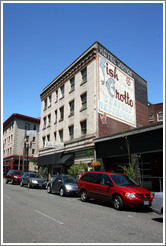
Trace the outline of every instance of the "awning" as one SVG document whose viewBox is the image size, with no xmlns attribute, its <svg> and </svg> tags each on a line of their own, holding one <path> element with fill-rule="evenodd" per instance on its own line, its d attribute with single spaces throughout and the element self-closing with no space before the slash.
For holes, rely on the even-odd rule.
<svg viewBox="0 0 166 246">
<path fill-rule="evenodd" d="M 57 164 L 57 163 L 60 159 L 62 157 L 62 153 L 64 152 L 59 152 L 61 153 L 57 153 L 43 156 L 39 156 L 38 159 L 37 164 L 40 165 L 48 165 Z"/>
<path fill-rule="evenodd" d="M 59 161 L 58 160 L 57 164 L 73 164 L 74 160 L 74 155 L 72 154 L 65 154 L 67 155 L 63 155 Z"/>
</svg>

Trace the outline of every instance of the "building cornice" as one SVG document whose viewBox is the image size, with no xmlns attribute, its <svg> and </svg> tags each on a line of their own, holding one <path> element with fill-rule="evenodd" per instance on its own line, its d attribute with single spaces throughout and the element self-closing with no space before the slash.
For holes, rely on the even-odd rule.
<svg viewBox="0 0 166 246">
<path fill-rule="evenodd" d="M 3 128 L 5 128 L 9 123 L 15 119 L 19 119 L 32 122 L 39 124 L 40 124 L 40 119 L 35 118 L 19 114 L 15 113 L 13 113 L 3 124 Z"/>
<path fill-rule="evenodd" d="M 82 70 L 94 59 L 96 59 L 97 53 L 97 49 L 96 47 L 92 47 L 92 49 L 83 56 L 84 57 L 79 58 L 73 63 L 62 73 L 49 84 L 43 91 L 40 96 L 42 101 L 43 100 L 45 99 L 50 95 L 57 89 L 63 85 L 66 81 L 74 77 L 76 73 Z"/>
</svg>

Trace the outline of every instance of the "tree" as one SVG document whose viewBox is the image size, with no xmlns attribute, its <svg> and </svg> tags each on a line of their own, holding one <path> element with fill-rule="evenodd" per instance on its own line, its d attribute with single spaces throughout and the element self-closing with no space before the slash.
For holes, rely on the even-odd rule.
<svg viewBox="0 0 166 246">
<path fill-rule="evenodd" d="M 131 158 L 130 145 L 129 140 L 126 135 L 125 132 L 124 128 L 123 130 L 123 137 L 126 145 L 128 158 L 128 165 L 123 166 L 121 165 L 118 166 L 121 167 L 123 169 L 124 173 L 130 177 L 134 180 L 137 180 L 137 174 L 135 170 L 135 166 L 137 161 L 141 156 L 140 154 L 136 154 L 134 159 L 133 157 L 131 162 Z"/>
<path fill-rule="evenodd" d="M 82 162 L 79 163 L 81 164 L 75 164 L 71 165 L 69 169 L 67 170 L 68 174 L 73 176 L 76 177 L 82 174 L 87 171 L 88 171 L 88 165 L 86 163 Z"/>
</svg>

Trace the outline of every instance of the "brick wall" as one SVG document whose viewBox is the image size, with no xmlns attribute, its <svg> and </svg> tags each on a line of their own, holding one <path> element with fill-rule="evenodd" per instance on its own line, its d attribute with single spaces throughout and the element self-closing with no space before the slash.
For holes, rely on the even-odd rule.
<svg viewBox="0 0 166 246">
<path fill-rule="evenodd" d="M 132 130 L 133 128 L 132 126 L 128 125 L 116 120 L 112 119 L 108 117 L 107 116 L 106 122 L 107 123 L 103 124 L 101 119 L 102 115 L 99 115 L 99 137 L 101 137 L 109 135 L 123 132 L 125 129 L 125 131 Z M 148 116 L 148 107 L 145 105 L 137 101 L 136 102 L 136 120 L 137 126 L 135 127 L 139 127 L 150 124 L 149 123 Z"/>
<path fill-rule="evenodd" d="M 158 112 L 163 112 L 163 103 L 158 103 L 160 104 L 150 104 L 148 107 L 148 112 L 149 114 L 153 114 L 153 122 L 149 122 L 152 123 L 157 123 L 158 122 L 157 115 Z"/>
</svg>

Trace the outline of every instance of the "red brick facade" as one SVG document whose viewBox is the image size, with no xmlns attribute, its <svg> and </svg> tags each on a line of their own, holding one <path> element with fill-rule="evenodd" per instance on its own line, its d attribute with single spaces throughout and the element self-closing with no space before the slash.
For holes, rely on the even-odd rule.
<svg viewBox="0 0 166 246">
<path fill-rule="evenodd" d="M 159 103 L 157 104 L 150 104 L 148 107 L 149 118 L 149 122 L 150 124 L 154 124 L 160 121 L 158 117 L 158 113 L 164 112 L 163 111 L 163 103 Z"/>
<path fill-rule="evenodd" d="M 123 123 L 119 121 L 112 119 L 108 117 L 106 118 L 106 122 L 107 123 L 103 124 L 101 119 L 102 117 L 103 116 L 99 114 L 99 137 L 101 137 L 113 134 L 120 133 L 124 131 L 127 131 L 133 129 L 133 127 L 129 125 Z M 148 106 L 145 105 L 137 101 L 136 102 L 136 127 L 138 128 L 142 126 L 148 125 L 149 124 L 148 115 Z"/>
</svg>

